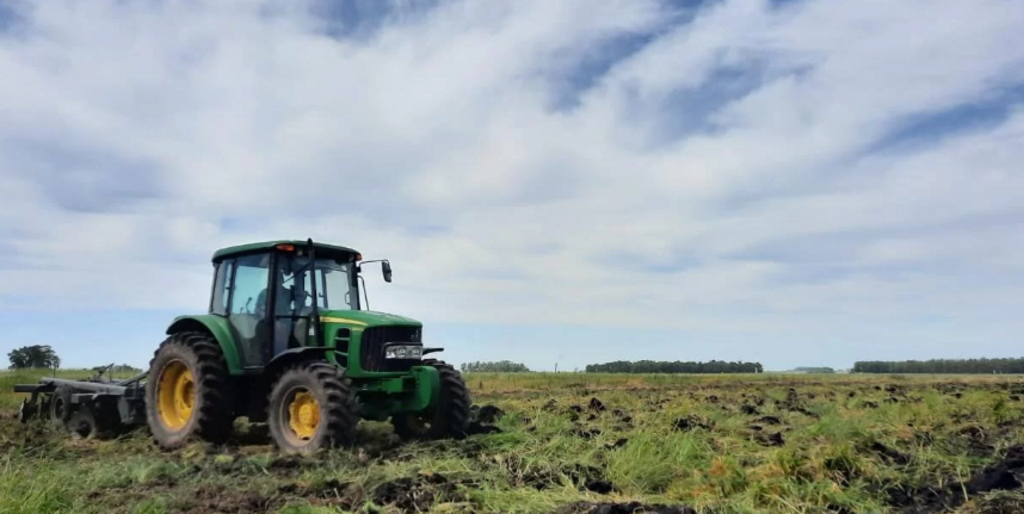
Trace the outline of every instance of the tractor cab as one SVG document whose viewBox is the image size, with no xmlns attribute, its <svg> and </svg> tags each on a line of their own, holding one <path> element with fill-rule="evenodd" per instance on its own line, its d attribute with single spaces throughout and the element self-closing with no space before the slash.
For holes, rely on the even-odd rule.
<svg viewBox="0 0 1024 514">
<path fill-rule="evenodd" d="M 237 343 L 242 366 L 248 368 L 263 367 L 274 357 L 290 349 L 321 344 L 317 323 L 319 313 L 328 310 L 357 310 L 361 308 L 359 290 L 359 262 L 362 256 L 354 249 L 324 244 L 312 245 L 296 241 L 272 241 L 222 249 L 214 254 L 215 275 L 210 306 L 210 314 L 226 317 Z"/>
</svg>

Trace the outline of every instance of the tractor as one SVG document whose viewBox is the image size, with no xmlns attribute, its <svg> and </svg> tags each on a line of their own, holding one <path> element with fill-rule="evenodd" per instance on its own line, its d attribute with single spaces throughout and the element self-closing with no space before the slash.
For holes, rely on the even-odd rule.
<svg viewBox="0 0 1024 514">
<path fill-rule="evenodd" d="M 311 453 L 323 448 L 352 443 L 359 419 L 389 421 L 402 439 L 464 438 L 468 432 L 471 399 L 460 373 L 453 366 L 426 356 L 444 349 L 423 346 L 422 324 L 410 318 L 369 310 L 362 270 L 366 264 L 379 263 L 386 283 L 393 279 L 389 260 L 363 261 L 360 252 L 341 246 L 310 241 L 264 241 L 221 249 L 212 254 L 213 282 L 207 314 L 175 317 L 145 373 L 127 381 L 75 381 L 44 377 L 38 385 L 16 386 L 15 391 L 33 393 L 22 409 L 24 419 L 39 410 L 37 395 L 55 420 L 85 419 L 95 426 L 146 424 L 159 447 L 176 450 L 194 438 L 220 444 L 229 437 L 236 417 L 266 423 L 276 446 L 286 453 Z"/>
</svg>

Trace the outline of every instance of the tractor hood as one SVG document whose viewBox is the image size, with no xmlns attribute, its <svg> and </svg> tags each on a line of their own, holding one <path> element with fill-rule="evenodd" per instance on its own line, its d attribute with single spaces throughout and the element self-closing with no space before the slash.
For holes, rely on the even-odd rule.
<svg viewBox="0 0 1024 514">
<path fill-rule="evenodd" d="M 421 322 L 413 319 L 402 316 L 381 312 L 361 310 L 325 310 L 320 312 L 320 318 L 322 323 L 338 323 L 360 328 L 372 326 L 422 326 Z"/>
</svg>

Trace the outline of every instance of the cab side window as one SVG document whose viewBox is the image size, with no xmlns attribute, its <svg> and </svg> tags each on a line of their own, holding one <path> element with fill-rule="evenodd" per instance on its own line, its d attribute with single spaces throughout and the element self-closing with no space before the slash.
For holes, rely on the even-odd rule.
<svg viewBox="0 0 1024 514">
<path fill-rule="evenodd" d="M 210 313 L 225 316 L 228 314 L 228 301 L 230 297 L 230 281 L 234 262 L 233 258 L 216 264 L 213 291 L 211 298 Z"/>
<path fill-rule="evenodd" d="M 231 298 L 231 314 L 246 314 L 262 317 L 265 312 L 266 307 L 269 272 L 266 255 L 251 255 L 238 258 L 234 272 L 233 289 L 230 294 Z"/>
</svg>

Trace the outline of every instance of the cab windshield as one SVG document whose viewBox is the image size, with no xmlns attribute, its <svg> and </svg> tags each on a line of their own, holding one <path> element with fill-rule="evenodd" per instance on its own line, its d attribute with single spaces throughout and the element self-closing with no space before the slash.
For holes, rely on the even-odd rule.
<svg viewBox="0 0 1024 514">
<path fill-rule="evenodd" d="M 354 285 L 352 263 L 328 258 L 316 258 L 315 277 L 309 272 L 309 257 L 300 256 L 279 259 L 280 289 L 277 304 L 279 315 L 305 316 L 311 315 L 313 298 L 311 279 L 316 279 L 317 307 L 322 310 L 332 309 L 338 310 L 359 309 L 358 288 Z"/>
</svg>

